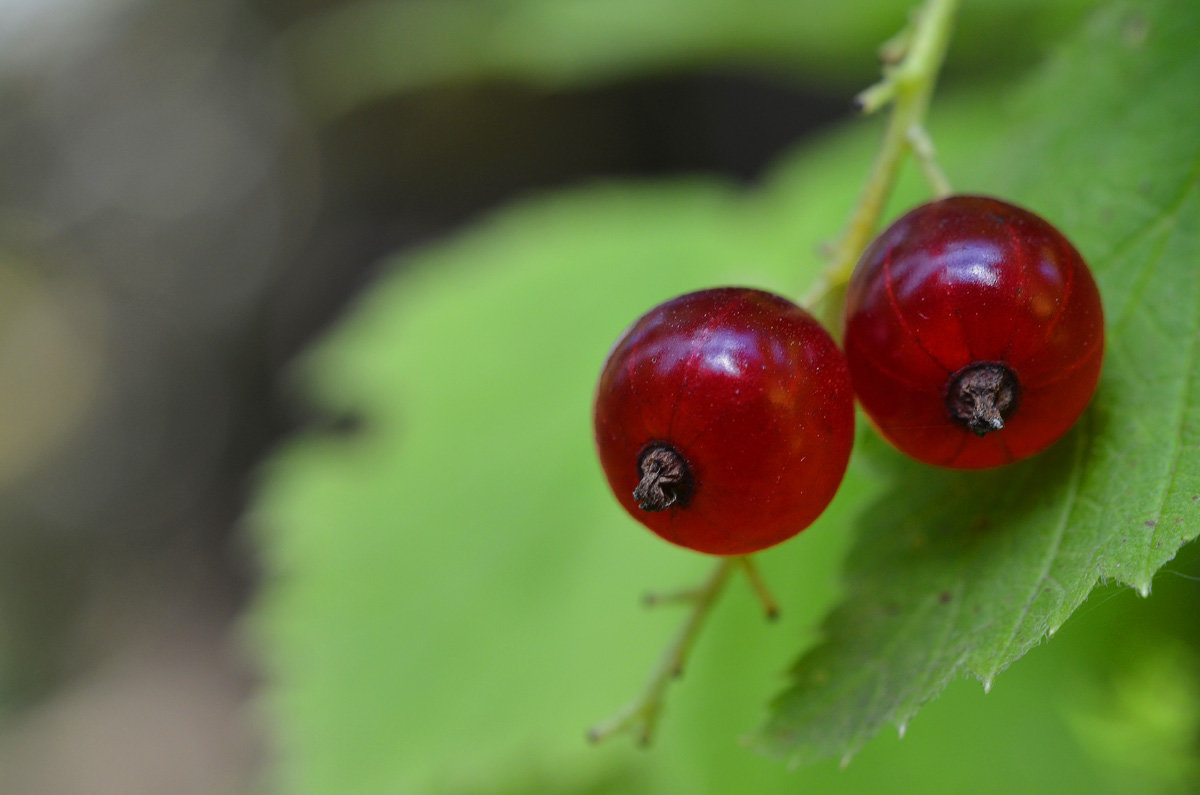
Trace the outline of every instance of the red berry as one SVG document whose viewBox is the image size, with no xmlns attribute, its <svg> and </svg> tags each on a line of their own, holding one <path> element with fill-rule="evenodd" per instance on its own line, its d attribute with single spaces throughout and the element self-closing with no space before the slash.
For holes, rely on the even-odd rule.
<svg viewBox="0 0 1200 795">
<path fill-rule="evenodd" d="M 594 408 L 595 435 L 601 462 L 614 493 L 627 511 L 656 534 L 675 544 L 715 555 L 741 555 L 772 546 L 800 532 L 817 518 L 835 494 L 845 471 L 853 440 L 853 397 L 843 356 L 825 330 L 801 308 L 779 296 L 752 289 L 722 287 L 680 296 L 656 307 L 633 324 L 616 343 L 601 372 Z"/>
<path fill-rule="evenodd" d="M 850 282 L 846 304 L 845 349 L 854 387 L 862 406 L 884 436 L 905 453 L 927 463 L 962 469 L 986 468 L 1014 462 L 1041 451 L 1063 435 L 1084 411 L 1098 383 L 1103 351 L 1103 313 L 1096 283 L 1078 252 L 1053 226 L 1031 212 L 993 198 L 954 196 L 917 207 L 890 226 L 865 251 Z"/>
</svg>

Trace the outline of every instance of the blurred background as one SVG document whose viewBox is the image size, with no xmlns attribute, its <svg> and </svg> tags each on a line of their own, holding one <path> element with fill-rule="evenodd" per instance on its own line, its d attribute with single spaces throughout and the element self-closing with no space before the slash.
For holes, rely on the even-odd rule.
<svg viewBox="0 0 1200 795">
<path fill-rule="evenodd" d="M 751 186 L 782 152 L 850 117 L 850 97 L 876 75 L 875 47 L 904 24 L 905 2 L 733 2 L 528 0 L 0 0 L 0 790 L 6 793 L 215 793 L 257 791 L 271 756 L 273 728 L 253 706 L 264 675 L 241 637 L 241 617 L 261 581 L 260 556 L 241 523 L 265 457 L 296 430 L 354 433 L 359 417 L 325 410 L 293 387 L 288 365 L 373 282 L 387 256 L 446 237 L 493 206 L 541 191 L 603 178 L 708 174 Z M 968 3 L 944 85 L 987 85 L 1013 78 L 1088 10 L 1089 2 Z M 1004 46 L 1016 36 L 1025 44 L 1014 54 Z"/>
</svg>

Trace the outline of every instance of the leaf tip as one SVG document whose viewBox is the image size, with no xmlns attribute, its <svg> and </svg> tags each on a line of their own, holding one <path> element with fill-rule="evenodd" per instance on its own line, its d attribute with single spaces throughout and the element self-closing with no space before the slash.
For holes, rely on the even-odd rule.
<svg viewBox="0 0 1200 795">
<path fill-rule="evenodd" d="M 985 695 L 990 693 L 993 683 L 993 677 L 989 677 L 983 680 L 983 687 Z"/>
<path fill-rule="evenodd" d="M 905 720 L 900 722 L 897 726 L 898 738 L 902 740 L 905 736 L 907 729 L 907 720 Z"/>
<path fill-rule="evenodd" d="M 854 755 L 854 751 L 847 751 L 842 757 L 839 764 L 839 769 L 845 770 L 849 765 Z"/>
<path fill-rule="evenodd" d="M 1149 582 L 1147 582 L 1134 586 L 1138 593 L 1142 598 L 1146 598 L 1150 596 L 1151 590 L 1151 586 Z"/>
</svg>

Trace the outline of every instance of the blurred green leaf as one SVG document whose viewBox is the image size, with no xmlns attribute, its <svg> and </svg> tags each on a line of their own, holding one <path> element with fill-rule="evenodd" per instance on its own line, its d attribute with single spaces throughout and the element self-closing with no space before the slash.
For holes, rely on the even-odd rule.
<svg viewBox="0 0 1200 795">
<path fill-rule="evenodd" d="M 825 626 L 825 643 L 803 660 L 770 722 L 767 745 L 794 758 L 843 753 L 938 692 L 962 666 L 989 676 L 1061 623 L 1102 574 L 1141 586 L 1196 527 L 1187 487 L 1195 481 L 1194 403 L 1185 399 L 1190 346 L 1197 340 L 1196 227 L 1196 106 L 1180 100 L 1196 82 L 1194 55 L 1183 48 L 1196 12 L 1175 7 L 1166 26 L 1158 16 L 1112 15 L 1062 56 L 1001 124 L 997 96 L 939 97 L 930 129 L 959 189 L 1003 193 L 1058 222 L 1096 266 L 1109 311 L 1111 352 L 1102 391 L 1082 430 L 1040 459 L 1010 471 L 972 475 L 937 472 L 905 462 L 864 429 L 847 481 L 825 517 L 795 540 L 763 554 L 761 564 L 786 609 L 780 626 L 764 627 L 744 583 L 735 582 L 701 641 L 686 677 L 670 694 L 660 748 L 638 755 L 621 743 L 587 749 L 581 733 L 634 692 L 678 616 L 640 610 L 635 597 L 645 589 L 691 584 L 709 564 L 658 541 L 622 513 L 608 494 L 591 450 L 589 412 L 594 379 L 608 346 L 629 321 L 660 300 L 690 289 L 737 282 L 798 296 L 821 268 L 817 245 L 835 235 L 860 187 L 878 135 L 872 123 L 803 147 L 752 192 L 712 180 L 598 185 L 522 203 L 485 219 L 453 239 L 405 257 L 301 368 L 301 387 L 324 407 L 362 416 L 362 430 L 348 439 L 310 433 L 287 446 L 266 470 L 255 517 L 269 577 L 252 622 L 270 676 L 266 704 L 278 745 L 280 787 L 295 793 L 496 792 L 786 792 L 800 786 L 781 766 L 742 752 L 731 740 L 756 722 L 787 658 L 814 642 L 819 617 L 844 600 Z M 957 682 L 902 744 L 882 737 L 846 772 L 821 764 L 802 773 L 807 792 L 886 792 L 907 781 L 918 791 L 1010 792 L 1013 770 L 1026 771 L 1022 792 L 1120 792 L 1125 784 L 1098 772 L 1061 687 L 1095 651 L 1064 654 L 1058 642 L 1003 679 L 1014 684 L 999 698 Z M 1145 723 L 1144 713 L 1115 710 L 1093 742 Z M 897 188 L 892 213 L 922 199 L 928 192 L 910 170 Z M 1142 791 L 1160 791 L 1174 779 L 1139 778 Z M 838 584 L 838 564 L 847 554 L 847 585 Z M 1165 345 L 1162 324 L 1186 344 Z M 873 708 L 853 695 L 880 692 Z M 822 746 L 803 731 L 835 738 Z M 1172 481 L 1164 467 L 1178 450 Z"/>
<path fill-rule="evenodd" d="M 1200 91 L 1200 7 L 1177 1 L 1109 12 L 1060 54 L 1017 106 L 1020 116 L 1007 143 L 981 149 L 1004 174 L 995 183 L 1060 223 L 1092 263 L 1106 301 L 1109 346 L 1104 376 L 1093 407 L 1067 439 L 1028 463 L 988 473 L 931 472 L 884 450 L 876 455 L 888 461 L 893 482 L 886 497 L 865 513 L 847 567 L 848 597 L 825 621 L 826 641 L 798 662 L 790 689 L 777 699 L 761 745 L 797 761 L 852 754 L 887 721 L 901 727 L 959 671 L 971 671 L 989 686 L 996 675 L 1059 627 L 1101 580 L 1115 579 L 1148 594 L 1154 573 L 1200 530 L 1200 367 L 1200 268 L 1200 105 L 1192 100 Z"/>
<path fill-rule="evenodd" d="M 274 682 L 270 699 L 288 792 L 497 791 L 537 779 L 541 792 L 619 780 L 621 792 L 662 791 L 661 774 L 619 744 L 595 751 L 583 743 L 584 730 L 633 691 L 677 617 L 671 610 L 646 616 L 637 604 L 642 590 L 688 585 L 709 563 L 662 543 L 623 515 L 607 491 L 591 448 L 590 400 L 596 374 L 609 345 L 632 316 L 680 290 L 732 280 L 790 290 L 793 280 L 809 280 L 820 264 L 764 237 L 755 207 L 731 187 L 708 180 L 657 185 L 603 186 L 532 202 L 493 217 L 468 234 L 409 258 L 403 271 L 381 284 L 305 368 L 307 386 L 328 407 L 362 414 L 364 430 L 353 440 L 313 436 L 296 442 L 270 466 L 258 511 L 271 577 L 255 623 Z M 696 725 L 700 736 L 732 749 L 732 736 L 752 725 L 795 638 L 775 632 L 776 651 L 744 665 L 736 686 L 715 686 L 727 674 L 689 672 L 689 682 L 711 684 L 699 691 L 730 724 Z M 779 551 L 788 571 L 824 560 L 824 571 L 778 585 L 800 627 L 814 627 L 820 606 L 828 602 L 842 538 L 813 529 L 815 544 Z M 748 647 L 764 628 L 743 585 L 739 621 L 724 633 L 731 648 Z M 870 493 L 870 479 L 858 478 L 842 491 L 849 504 Z M 754 778 L 777 774 L 765 761 Z"/>
<path fill-rule="evenodd" d="M 1196 759 L 1195 739 L 1200 720 L 1200 695 L 1195 673 L 1200 667 L 1200 661 L 1193 650 L 1177 645 L 1145 647 L 1107 682 L 1105 689 L 1096 688 L 1087 701 L 1069 713 L 1069 721 L 1101 763 L 1124 775 L 1129 791 L 1135 791 L 1147 775 L 1174 779 L 1181 791 L 1200 777 L 1200 762 Z"/>
<path fill-rule="evenodd" d="M 911 4 L 889 0 L 737 0 L 412 0 L 360 0 L 316 16 L 297 26 L 286 39 L 312 99 L 326 112 L 336 114 L 392 93 L 457 82 L 518 80 L 550 89 L 715 65 L 780 68 L 819 89 L 849 94 L 877 76 L 876 47 L 902 27 Z M 1094 0 L 969 0 L 965 3 L 950 63 L 981 71 L 1024 66 L 1038 57 L 1040 47 L 1071 26 Z"/>
</svg>

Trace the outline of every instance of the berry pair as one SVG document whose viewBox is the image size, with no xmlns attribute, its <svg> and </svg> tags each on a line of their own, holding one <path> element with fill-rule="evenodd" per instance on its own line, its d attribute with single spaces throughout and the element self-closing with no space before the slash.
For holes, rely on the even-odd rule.
<svg viewBox="0 0 1200 795">
<path fill-rule="evenodd" d="M 850 282 L 846 302 L 844 358 L 826 331 L 805 311 L 779 296 L 751 289 L 721 288 L 681 296 L 652 309 L 624 333 L 610 354 L 600 377 L 594 415 L 597 446 L 609 483 L 624 508 L 655 533 L 676 544 L 716 555 L 743 555 L 786 540 L 813 522 L 833 497 L 845 471 L 854 438 L 853 393 L 882 434 L 902 451 L 926 463 L 965 469 L 999 466 L 1038 453 L 1066 432 L 1085 408 L 1097 384 L 1103 349 L 1103 321 L 1098 290 L 1080 255 L 1058 231 L 1034 214 L 996 199 L 959 195 L 920 206 L 894 223 L 867 248 Z"/>
</svg>

